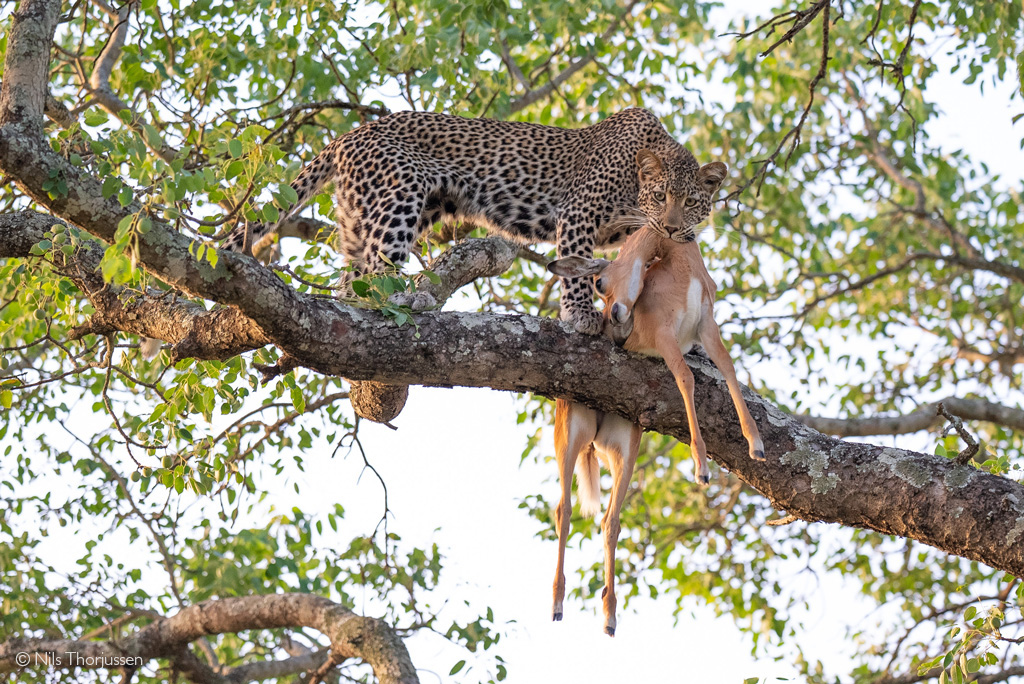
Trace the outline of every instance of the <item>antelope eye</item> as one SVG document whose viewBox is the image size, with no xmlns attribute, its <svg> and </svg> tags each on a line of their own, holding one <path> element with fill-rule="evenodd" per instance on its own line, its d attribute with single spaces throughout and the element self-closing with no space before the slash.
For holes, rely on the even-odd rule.
<svg viewBox="0 0 1024 684">
<path fill-rule="evenodd" d="M 666 198 L 665 193 L 661 191 L 657 191 L 652 194 L 657 202 L 664 202 Z"/>
<path fill-rule="evenodd" d="M 607 285 L 606 278 L 603 276 L 597 278 L 595 284 L 595 288 L 599 295 L 603 295 L 607 294 Z"/>
<path fill-rule="evenodd" d="M 693 198 L 688 198 L 685 202 L 685 206 L 687 207 L 691 207 L 697 204 L 697 200 Z"/>
</svg>

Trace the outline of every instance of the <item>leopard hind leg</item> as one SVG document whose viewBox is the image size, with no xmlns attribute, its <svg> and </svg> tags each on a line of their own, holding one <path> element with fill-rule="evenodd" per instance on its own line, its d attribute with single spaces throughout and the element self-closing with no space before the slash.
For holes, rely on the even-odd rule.
<svg viewBox="0 0 1024 684">
<path fill-rule="evenodd" d="M 341 229 L 341 249 L 352 269 L 346 275 L 351 280 L 367 273 L 381 273 L 391 266 L 400 267 L 406 260 L 417 239 L 429 227 L 422 195 L 399 191 L 379 194 L 375 201 L 367 204 L 356 218 L 350 214 Z M 401 412 L 408 395 L 408 386 L 374 382 L 351 382 L 350 400 L 357 415 L 370 420 L 387 424 Z M 433 308 L 435 303 L 432 296 L 429 302 L 413 301 L 405 303 L 415 309 Z"/>
<path fill-rule="evenodd" d="M 561 320 L 570 321 L 576 331 L 587 334 L 599 334 L 603 328 L 603 318 L 594 305 L 594 291 L 592 278 L 564 277 L 561 280 Z M 566 212 L 558 217 L 556 242 L 558 259 L 573 256 L 592 258 L 595 244 L 596 229 L 588 230 L 587 214 L 581 210 Z"/>
</svg>

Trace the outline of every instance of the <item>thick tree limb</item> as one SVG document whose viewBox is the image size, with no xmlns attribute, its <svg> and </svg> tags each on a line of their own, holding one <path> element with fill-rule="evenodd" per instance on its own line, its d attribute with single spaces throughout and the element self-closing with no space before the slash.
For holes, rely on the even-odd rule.
<svg viewBox="0 0 1024 684">
<path fill-rule="evenodd" d="M 52 257 L 56 268 L 71 279 L 88 298 L 96 310 L 88 324 L 70 332 L 73 340 L 88 334 L 104 335 L 116 331 L 171 342 L 171 361 L 185 358 L 224 360 L 271 343 L 254 322 L 235 308 L 217 308 L 210 310 L 191 302 L 176 299 L 167 292 L 152 289 L 145 293 L 105 283 L 98 269 L 105 248 L 101 243 L 95 242 L 83 247 L 70 259 L 57 252 Z M 519 253 L 519 246 L 499 237 L 464 239 L 446 250 L 430 265 L 437 278 L 435 283 L 422 274 L 416 278 L 418 292 L 430 294 L 438 309 L 456 290 L 477 279 L 501 274 L 510 267 Z M 34 211 L 24 211 L 0 216 L 0 258 L 29 257 L 32 247 L 44 238 L 44 233 L 61 220 Z"/>
<path fill-rule="evenodd" d="M 44 112 L 45 116 L 62 128 L 67 129 L 74 125 L 78 122 L 77 116 L 68 109 L 63 103 L 48 92 L 45 94 Z M 0 82 L 0 90 L 2 90 L 2 82 Z"/>
<path fill-rule="evenodd" d="M 48 91 L 49 46 L 59 17 L 60 2 L 42 0 L 26 1 L 19 4 L 12 18 L 5 58 L 4 78 L 0 90 L 0 125 L 19 124 L 35 127 L 40 124 Z"/>
<path fill-rule="evenodd" d="M 171 361 L 186 357 L 224 361 L 240 353 L 265 346 L 269 341 L 254 323 L 235 308 L 219 308 L 209 311 L 200 305 L 174 298 L 170 293 L 153 290 L 143 293 L 105 283 L 98 268 L 105 247 L 94 241 L 82 247 L 70 259 L 57 252 L 53 257 L 55 267 L 71 279 L 88 298 L 96 311 L 87 325 L 72 331 L 70 337 L 74 339 L 89 334 L 103 335 L 118 331 L 171 342 Z M 0 258 L 25 257 L 51 226 L 64 222 L 36 212 L 26 211 L 0 216 Z"/>
<path fill-rule="evenodd" d="M 191 258 L 188 238 L 155 219 L 150 231 L 138 236 L 138 260 L 148 271 L 185 293 L 235 307 L 258 327 L 258 331 L 298 363 L 320 373 L 398 384 L 484 387 L 568 398 L 598 409 L 619 413 L 659 432 L 688 441 L 687 421 L 674 379 L 661 361 L 631 356 L 604 338 L 573 334 L 556 321 L 523 316 L 500 316 L 476 313 L 443 313 L 414 316 L 415 325 L 397 326 L 381 314 L 298 293 L 251 258 L 223 252 L 215 268 Z M 749 391 L 745 395 L 766 445 L 766 462 L 751 462 L 722 376 L 708 361 L 691 356 L 698 413 L 707 447 L 718 462 L 769 498 L 776 507 L 803 519 L 836 522 L 911 538 L 1022 577 L 1024 570 L 1024 485 L 937 457 L 873 445 L 846 443 L 823 436 Z M 0 169 L 42 206 L 104 240 L 111 241 L 121 217 L 143 211 L 137 203 L 122 208 L 116 200 L 103 200 L 100 184 L 52 152 L 36 128 L 27 129 L 16 119 L 0 127 Z M 42 187 L 52 173 L 66 179 L 69 194 L 51 199 Z M 14 43 L 18 32 L 10 31 L 9 52 L 25 55 L 31 51 Z M 37 48 L 36 61 L 48 60 L 49 36 Z M 43 105 L 41 96 L 36 110 L 22 113 L 40 119 Z M 47 0 L 26 0 L 27 7 Z M 13 76 L 9 59 L 5 75 Z"/>
<path fill-rule="evenodd" d="M 19 671 L 18 654 L 28 654 L 30 667 L 56 663 L 60 669 L 76 670 L 110 666 L 103 663 L 117 662 L 140 665 L 155 659 L 168 659 L 192 682 L 216 684 L 256 681 L 295 674 L 321 667 L 328 657 L 325 652 L 314 652 L 280 661 L 260 661 L 233 667 L 212 668 L 198 659 L 186 646 L 203 637 L 252 630 L 290 628 L 309 628 L 320 632 L 331 641 L 331 654 L 337 659 L 357 658 L 369 664 L 381 684 L 413 684 L 419 681 L 403 640 L 385 623 L 376 619 L 356 615 L 346 608 L 327 599 L 307 594 L 287 593 L 210 600 L 181 610 L 173 616 L 157 620 L 116 642 L 54 639 L 12 639 L 0 644 L 0 673 Z M 76 660 L 70 659 L 69 653 L 76 653 Z"/>
<path fill-rule="evenodd" d="M 939 404 L 944 404 L 949 411 L 963 419 L 986 421 L 1024 432 L 1024 410 L 979 399 L 965 399 L 950 397 L 937 402 L 925 404 L 906 414 L 843 419 L 818 417 L 806 415 L 797 416 L 798 420 L 820 432 L 841 437 L 906 434 L 928 429 L 941 423 L 943 419 L 936 412 Z"/>
</svg>

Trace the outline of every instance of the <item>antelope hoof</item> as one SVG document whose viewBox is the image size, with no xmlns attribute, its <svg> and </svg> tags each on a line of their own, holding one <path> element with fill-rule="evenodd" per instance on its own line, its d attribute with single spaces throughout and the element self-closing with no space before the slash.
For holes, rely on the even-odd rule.
<svg viewBox="0 0 1024 684">
<path fill-rule="evenodd" d="M 604 630 L 607 635 L 611 637 L 615 637 L 615 627 L 613 626 L 605 626 Z"/>
<path fill-rule="evenodd" d="M 700 474 L 698 479 L 700 484 L 704 486 L 709 485 L 710 481 L 710 474 Z"/>
<path fill-rule="evenodd" d="M 562 612 L 558 611 L 560 612 L 553 612 L 552 619 L 552 621 L 561 621 L 563 616 Z"/>
<path fill-rule="evenodd" d="M 750 451 L 749 451 L 751 459 L 757 461 L 765 461 L 764 450 L 764 446 L 761 439 L 758 435 L 750 444 Z"/>
</svg>

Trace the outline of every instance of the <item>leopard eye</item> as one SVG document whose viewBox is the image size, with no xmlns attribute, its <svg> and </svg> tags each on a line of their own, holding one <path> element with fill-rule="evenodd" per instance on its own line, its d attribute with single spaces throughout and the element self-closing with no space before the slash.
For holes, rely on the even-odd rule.
<svg viewBox="0 0 1024 684">
<path fill-rule="evenodd" d="M 652 194 L 657 202 L 664 202 L 666 198 L 665 193 L 661 191 L 657 191 Z"/>
<path fill-rule="evenodd" d="M 697 204 L 697 200 L 693 198 L 688 198 L 685 202 L 685 206 L 687 207 L 691 207 Z"/>
</svg>

